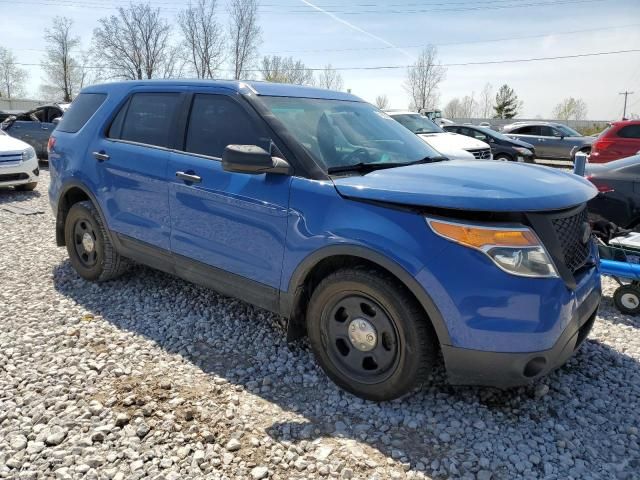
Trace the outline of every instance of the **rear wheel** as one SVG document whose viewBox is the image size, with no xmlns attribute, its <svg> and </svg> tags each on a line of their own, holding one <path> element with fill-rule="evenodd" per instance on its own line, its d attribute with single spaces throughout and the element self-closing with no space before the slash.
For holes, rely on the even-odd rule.
<svg viewBox="0 0 640 480">
<path fill-rule="evenodd" d="M 65 241 L 71 264 L 81 277 L 94 281 L 104 281 L 112 279 L 123 273 L 127 266 L 126 260 L 117 253 L 110 241 L 97 209 L 90 201 L 84 201 L 74 204 L 70 209 L 65 221 Z"/>
<path fill-rule="evenodd" d="M 397 398 L 407 393 L 424 381 L 432 370 L 437 346 L 435 334 L 423 312 L 416 302 L 396 280 L 375 270 L 351 268 L 337 271 L 323 280 L 313 292 L 307 312 L 307 328 L 310 342 L 318 362 L 329 377 L 342 388 L 362 398 L 379 401 Z"/>
<path fill-rule="evenodd" d="M 20 191 L 33 191 L 37 186 L 37 182 L 30 182 L 32 183 L 28 183 L 15 186 L 15 190 Z"/>
<path fill-rule="evenodd" d="M 613 297 L 615 306 L 623 313 L 633 315 L 640 313 L 640 287 L 634 284 L 624 285 L 616 289 Z"/>
</svg>

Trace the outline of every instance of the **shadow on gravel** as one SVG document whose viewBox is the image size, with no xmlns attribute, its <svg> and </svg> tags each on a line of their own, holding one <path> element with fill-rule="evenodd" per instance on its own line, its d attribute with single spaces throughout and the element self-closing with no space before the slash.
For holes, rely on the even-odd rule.
<svg viewBox="0 0 640 480">
<path fill-rule="evenodd" d="M 405 399 L 377 404 L 360 400 L 338 389 L 319 371 L 304 341 L 289 350 L 277 317 L 265 311 L 145 267 L 135 267 L 119 280 L 95 285 L 81 280 L 66 260 L 53 269 L 56 291 L 117 327 L 146 337 L 171 354 L 178 354 L 201 369 L 304 418 L 300 421 L 274 423 L 265 430 L 274 440 L 296 442 L 324 437 L 341 437 L 354 440 L 351 455 L 357 459 L 366 444 L 412 469 L 424 470 L 433 477 L 455 477 L 485 469 L 493 472 L 495 478 L 513 478 L 517 472 L 564 479 L 570 473 L 575 479 L 590 471 L 595 477 L 618 471 L 618 478 L 633 478 L 624 472 L 639 472 L 640 462 L 626 447 L 628 428 L 639 428 L 637 412 L 640 395 L 640 363 L 604 344 L 589 339 L 568 364 L 537 385 L 504 391 L 482 388 L 455 388 L 447 385 L 442 370 L 436 373 L 431 385 Z M 379 466 L 386 462 L 385 457 L 377 459 Z"/>
<path fill-rule="evenodd" d="M 0 187 L 0 204 L 9 203 L 30 201 L 43 195 L 44 194 L 37 190 L 29 191 L 18 191 L 11 187 Z"/>
</svg>

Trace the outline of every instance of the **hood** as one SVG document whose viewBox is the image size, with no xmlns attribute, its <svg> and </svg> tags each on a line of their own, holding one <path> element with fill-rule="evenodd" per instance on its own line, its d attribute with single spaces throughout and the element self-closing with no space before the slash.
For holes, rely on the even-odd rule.
<svg viewBox="0 0 640 480">
<path fill-rule="evenodd" d="M 8 153 L 21 152 L 26 149 L 31 147 L 30 145 L 18 139 L 5 134 L 0 133 L 0 154 L 4 153 Z"/>
<path fill-rule="evenodd" d="M 448 151 L 455 150 L 484 149 L 488 149 L 490 148 L 488 144 L 482 141 L 463 135 L 447 132 L 442 133 L 424 134 L 419 134 L 420 139 L 421 138 L 435 149 L 444 154 Z"/>
<path fill-rule="evenodd" d="M 484 162 L 444 161 L 431 164 L 424 164 L 380 170 L 365 175 L 334 178 L 334 183 L 339 193 L 346 197 L 408 205 L 478 211 L 517 212 L 555 210 L 567 208 L 586 202 L 597 194 L 595 187 L 585 179 L 574 174 L 536 165 L 507 162 Z"/>
</svg>

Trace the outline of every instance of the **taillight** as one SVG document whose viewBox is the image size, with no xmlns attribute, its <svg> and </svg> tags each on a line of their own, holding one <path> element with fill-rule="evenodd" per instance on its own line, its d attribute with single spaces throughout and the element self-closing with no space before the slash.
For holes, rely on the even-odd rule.
<svg viewBox="0 0 640 480">
<path fill-rule="evenodd" d="M 47 150 L 49 154 L 53 151 L 54 147 L 55 147 L 56 139 L 54 136 L 50 136 L 48 141 Z"/>
<path fill-rule="evenodd" d="M 615 191 L 612 187 L 604 183 L 603 183 L 596 179 L 591 175 L 590 175 L 585 178 L 588 180 L 596 187 L 599 193 L 607 193 Z"/>
</svg>

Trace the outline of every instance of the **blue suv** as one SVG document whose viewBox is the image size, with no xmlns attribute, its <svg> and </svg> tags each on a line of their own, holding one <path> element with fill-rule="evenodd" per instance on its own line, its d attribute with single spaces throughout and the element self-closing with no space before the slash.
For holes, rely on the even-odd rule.
<svg viewBox="0 0 640 480">
<path fill-rule="evenodd" d="M 578 348 L 593 326 L 601 295 L 597 250 L 592 243 L 585 205 L 597 192 L 589 182 L 572 174 L 533 165 L 485 161 L 449 161 L 388 115 L 351 94 L 297 86 L 256 82 L 176 80 L 113 83 L 85 88 L 68 110 L 49 142 L 51 181 L 49 196 L 56 219 L 56 244 L 66 246 L 72 266 L 86 280 L 106 281 L 120 274 L 131 259 L 273 311 L 288 320 L 288 339 L 307 335 L 319 365 L 339 386 L 365 399 L 386 400 L 404 395 L 430 376 L 440 351 L 451 383 L 506 387 L 523 384 L 561 366 Z"/>
</svg>

